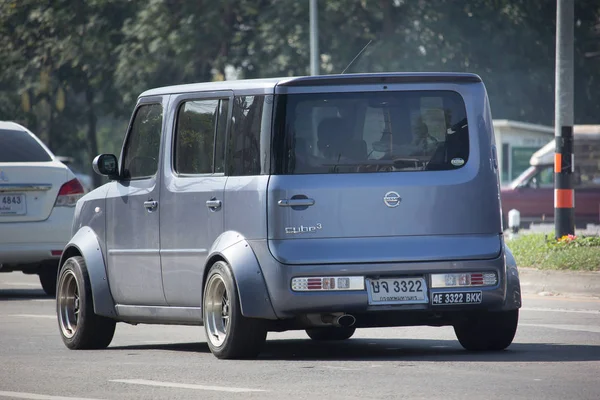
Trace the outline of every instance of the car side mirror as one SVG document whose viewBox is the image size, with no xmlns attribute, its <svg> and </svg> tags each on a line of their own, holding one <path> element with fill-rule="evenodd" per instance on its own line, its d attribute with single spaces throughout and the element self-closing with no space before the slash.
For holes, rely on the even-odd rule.
<svg viewBox="0 0 600 400">
<path fill-rule="evenodd" d="M 100 175 L 105 176 L 112 180 L 119 180 L 118 162 L 116 156 L 112 154 L 101 154 L 96 157 L 93 161 L 93 171 Z"/>
</svg>

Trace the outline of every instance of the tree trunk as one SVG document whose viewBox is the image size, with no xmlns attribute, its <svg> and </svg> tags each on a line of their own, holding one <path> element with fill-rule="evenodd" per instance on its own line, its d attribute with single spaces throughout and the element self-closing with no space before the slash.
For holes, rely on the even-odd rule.
<svg viewBox="0 0 600 400">
<path fill-rule="evenodd" d="M 95 113 L 94 104 L 94 94 L 92 88 L 88 86 L 86 90 L 87 112 L 87 123 L 88 127 L 87 131 L 88 151 L 89 156 L 88 159 L 91 164 L 93 159 L 98 153 L 98 148 L 96 131 L 97 117 Z M 98 187 L 102 184 L 100 175 L 94 173 L 92 176 L 94 187 Z"/>
</svg>

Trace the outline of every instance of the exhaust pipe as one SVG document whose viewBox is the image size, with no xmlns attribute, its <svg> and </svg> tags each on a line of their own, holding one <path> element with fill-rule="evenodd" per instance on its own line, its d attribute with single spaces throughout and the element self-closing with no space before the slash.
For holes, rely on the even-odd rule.
<svg viewBox="0 0 600 400">
<path fill-rule="evenodd" d="M 353 315 L 347 314 L 343 314 L 345 315 L 340 316 L 335 320 L 334 324 L 341 327 L 350 327 L 354 325 L 356 321 L 356 319 Z"/>
</svg>

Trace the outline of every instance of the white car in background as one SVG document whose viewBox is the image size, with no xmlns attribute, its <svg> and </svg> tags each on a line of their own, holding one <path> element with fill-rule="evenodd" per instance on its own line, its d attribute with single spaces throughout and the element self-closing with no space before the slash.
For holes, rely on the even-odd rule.
<svg viewBox="0 0 600 400">
<path fill-rule="evenodd" d="M 83 171 L 80 166 L 76 164 L 73 157 L 56 155 L 56 159 L 66 165 L 75 175 L 82 185 L 84 189 L 85 193 L 92 191 L 95 188 L 92 177 L 84 172 Z"/>
<path fill-rule="evenodd" d="M 54 296 L 56 291 L 57 266 L 64 247 L 70 238 L 75 203 L 84 195 L 84 190 L 80 182 L 69 168 L 59 161 L 45 145 L 28 129 L 16 123 L 0 121 L 0 272 L 22 271 L 27 274 L 38 274 L 42 287 L 47 294 Z"/>
</svg>

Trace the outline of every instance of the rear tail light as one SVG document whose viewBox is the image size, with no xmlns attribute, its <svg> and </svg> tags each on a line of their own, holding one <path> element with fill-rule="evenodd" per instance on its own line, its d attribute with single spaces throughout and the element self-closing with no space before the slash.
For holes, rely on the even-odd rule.
<svg viewBox="0 0 600 400">
<path fill-rule="evenodd" d="M 291 286 L 293 291 L 327 291 L 364 290 L 364 277 L 360 276 L 353 276 L 351 277 L 298 277 L 292 279 Z"/>
<path fill-rule="evenodd" d="M 431 274 L 431 282 L 432 288 L 459 287 L 486 286 L 495 286 L 498 282 L 497 275 L 493 272 L 474 272 L 470 273 L 462 273 L 440 274 Z"/>
<path fill-rule="evenodd" d="M 59 192 L 55 203 L 55 207 L 59 207 L 64 206 L 70 207 L 74 206 L 77 202 L 84 194 L 84 190 L 81 184 L 78 179 L 75 178 L 62 185 Z"/>
</svg>

